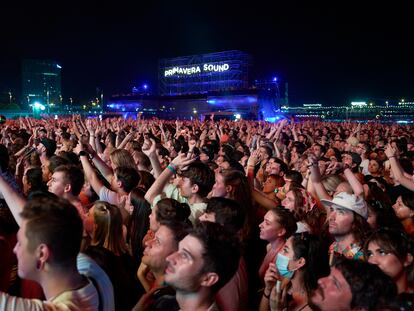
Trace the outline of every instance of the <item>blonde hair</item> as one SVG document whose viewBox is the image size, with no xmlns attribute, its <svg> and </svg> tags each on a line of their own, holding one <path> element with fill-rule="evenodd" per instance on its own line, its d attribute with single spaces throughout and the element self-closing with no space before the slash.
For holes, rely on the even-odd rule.
<svg viewBox="0 0 414 311">
<path fill-rule="evenodd" d="M 328 192 L 332 192 L 332 193 L 336 191 L 336 189 L 340 183 L 344 181 L 344 179 L 337 175 L 331 174 L 333 175 L 329 175 L 322 177 L 321 182 L 324 187 Z"/>
<path fill-rule="evenodd" d="M 95 229 L 93 235 L 91 244 L 94 246 L 100 246 L 111 251 L 116 255 L 120 255 L 128 252 L 127 246 L 123 238 L 122 221 L 122 217 L 120 212 L 117 206 L 108 203 L 103 201 L 97 201 L 94 205 L 94 216 Z"/>
</svg>

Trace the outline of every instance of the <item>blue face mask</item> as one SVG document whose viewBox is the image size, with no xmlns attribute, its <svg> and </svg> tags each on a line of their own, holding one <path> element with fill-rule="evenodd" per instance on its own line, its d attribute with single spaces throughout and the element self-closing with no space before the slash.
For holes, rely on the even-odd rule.
<svg viewBox="0 0 414 311">
<path fill-rule="evenodd" d="M 288 268 L 289 258 L 279 253 L 277 255 L 276 262 L 276 266 L 278 270 L 280 275 L 285 278 L 291 279 L 294 273 L 294 271 L 289 271 Z"/>
</svg>

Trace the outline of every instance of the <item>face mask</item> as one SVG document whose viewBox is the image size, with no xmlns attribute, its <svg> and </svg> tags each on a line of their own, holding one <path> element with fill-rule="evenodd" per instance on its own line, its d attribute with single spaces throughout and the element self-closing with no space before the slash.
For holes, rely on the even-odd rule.
<svg viewBox="0 0 414 311">
<path fill-rule="evenodd" d="M 280 275 L 285 278 L 291 279 L 295 271 L 289 271 L 288 268 L 289 258 L 279 253 L 277 255 L 276 262 L 276 266 L 278 270 Z"/>
</svg>

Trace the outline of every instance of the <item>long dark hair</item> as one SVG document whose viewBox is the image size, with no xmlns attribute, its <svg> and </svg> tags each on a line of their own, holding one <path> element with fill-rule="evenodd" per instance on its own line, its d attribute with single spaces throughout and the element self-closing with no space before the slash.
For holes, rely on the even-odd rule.
<svg viewBox="0 0 414 311">
<path fill-rule="evenodd" d="M 134 188 L 130 193 L 130 202 L 133 207 L 132 215 L 129 220 L 127 240 L 131 248 L 132 253 L 133 257 L 138 264 L 141 260 L 144 248 L 142 241 L 147 232 L 149 228 L 149 216 L 151 212 L 150 204 L 144 199 L 145 191 L 139 188 Z"/>
<path fill-rule="evenodd" d="M 295 259 L 304 258 L 306 262 L 304 267 L 302 267 L 304 275 L 304 285 L 308 295 L 310 295 L 313 290 L 317 288 L 317 282 L 319 278 L 329 275 L 330 270 L 329 263 L 328 249 L 329 247 L 329 241 L 325 240 L 318 236 L 305 232 L 292 235 L 292 246 Z"/>
</svg>

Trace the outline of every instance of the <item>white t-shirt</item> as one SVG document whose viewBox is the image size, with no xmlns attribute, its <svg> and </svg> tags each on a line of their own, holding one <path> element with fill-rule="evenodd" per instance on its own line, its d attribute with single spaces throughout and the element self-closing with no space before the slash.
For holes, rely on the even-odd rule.
<svg viewBox="0 0 414 311">
<path fill-rule="evenodd" d="M 167 184 L 164 188 L 162 194 L 156 196 L 153 201 L 151 207 L 155 206 L 162 198 L 169 198 L 174 199 L 181 203 L 185 203 L 189 205 L 191 212 L 189 219 L 193 224 L 198 217 L 202 215 L 206 209 L 207 205 L 207 203 L 194 203 L 192 204 L 188 203 L 188 199 L 180 195 L 179 190 L 177 187 L 172 184 Z"/>
</svg>

